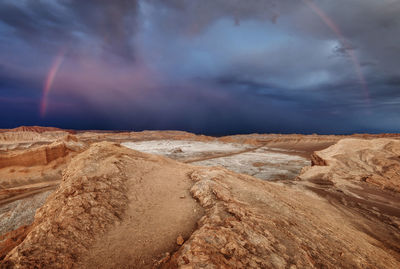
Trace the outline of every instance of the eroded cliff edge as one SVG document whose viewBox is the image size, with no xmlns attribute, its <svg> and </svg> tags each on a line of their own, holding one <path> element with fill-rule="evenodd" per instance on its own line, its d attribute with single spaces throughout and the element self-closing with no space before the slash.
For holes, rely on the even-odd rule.
<svg viewBox="0 0 400 269">
<path fill-rule="evenodd" d="M 141 268 L 145 267 L 184 268 L 322 268 L 400 268 L 399 221 L 396 211 L 399 207 L 398 192 L 381 188 L 362 180 L 355 183 L 338 175 L 335 179 L 323 178 L 323 173 L 313 173 L 310 169 L 327 169 L 333 162 L 323 154 L 318 154 L 329 166 L 314 166 L 300 175 L 300 181 L 290 184 L 267 182 L 219 168 L 204 168 L 181 163 L 172 160 L 127 149 L 114 144 L 104 142 L 91 145 L 89 149 L 73 158 L 63 174 L 63 181 L 38 212 L 25 240 L 8 254 L 1 265 L 7 268 L 43 268 L 50 264 L 56 268 Z M 364 197 L 365 205 L 348 197 L 358 196 L 353 189 L 365 187 L 377 197 L 390 192 L 393 211 L 385 211 L 368 203 L 379 198 Z M 376 161 L 364 163 L 365 157 L 360 157 L 364 166 L 375 165 Z M 175 240 L 181 236 L 185 241 L 180 247 Z M 388 139 L 387 143 L 392 143 L 396 149 L 398 142 Z M 342 150 L 330 150 L 335 157 Z"/>
</svg>

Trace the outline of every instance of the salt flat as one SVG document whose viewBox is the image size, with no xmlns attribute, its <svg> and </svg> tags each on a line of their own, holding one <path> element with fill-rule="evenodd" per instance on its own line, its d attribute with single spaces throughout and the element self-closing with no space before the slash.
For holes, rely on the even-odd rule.
<svg viewBox="0 0 400 269">
<path fill-rule="evenodd" d="M 209 142 L 194 141 L 188 140 L 150 140 L 152 141 L 129 142 L 125 142 L 121 144 L 124 146 L 136 150 L 152 154 L 161 155 L 166 156 L 173 159 L 184 160 L 186 161 L 190 159 L 200 158 L 212 155 L 228 154 L 238 152 L 249 149 L 252 149 L 253 147 L 247 145 L 231 143 L 224 143 L 211 141 Z"/>
<path fill-rule="evenodd" d="M 250 152 L 246 152 L 235 155 L 224 157 L 210 159 L 192 163 L 195 164 L 205 166 L 222 166 L 234 172 L 247 174 L 258 178 L 266 180 L 287 179 L 291 179 L 295 178 L 303 167 L 310 165 L 309 160 L 299 156 L 282 153 L 272 152 L 266 147 L 262 147 Z"/>
<path fill-rule="evenodd" d="M 170 158 L 203 166 L 221 166 L 235 172 L 251 175 L 264 180 L 289 179 L 293 179 L 298 174 L 302 167 L 309 165 L 311 163 L 307 159 L 293 154 L 294 151 L 290 151 L 271 149 L 267 147 L 255 147 L 242 144 L 213 142 L 204 142 L 184 140 L 154 140 L 152 141 L 130 142 L 121 143 L 126 147 L 148 153 L 162 155 Z"/>
</svg>

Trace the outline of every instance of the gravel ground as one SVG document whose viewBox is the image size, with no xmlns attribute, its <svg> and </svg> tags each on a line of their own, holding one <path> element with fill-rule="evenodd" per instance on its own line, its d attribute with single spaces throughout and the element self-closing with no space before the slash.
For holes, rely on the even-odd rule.
<svg viewBox="0 0 400 269">
<path fill-rule="evenodd" d="M 34 195 L 27 198 L 21 199 L 7 204 L 0 207 L 0 235 L 4 234 L 8 232 L 16 229 L 21 226 L 30 224 L 33 222 L 36 209 L 41 207 L 45 203 L 46 199 L 53 191 L 51 190 Z"/>
</svg>

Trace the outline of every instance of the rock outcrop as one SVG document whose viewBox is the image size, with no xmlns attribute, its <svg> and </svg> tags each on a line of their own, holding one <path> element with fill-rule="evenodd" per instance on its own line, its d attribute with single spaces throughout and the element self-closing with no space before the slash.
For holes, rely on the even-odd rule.
<svg viewBox="0 0 400 269">
<path fill-rule="evenodd" d="M 363 213 L 334 203 L 300 184 L 289 185 L 262 181 L 249 176 L 234 173 L 222 168 L 206 168 L 181 163 L 162 157 L 142 153 L 109 143 L 92 144 L 89 149 L 75 157 L 63 174 L 63 181 L 38 212 L 25 240 L 7 254 L 1 265 L 7 268 L 44 268 L 50 264 L 55 268 L 150 268 L 155 265 L 166 268 L 395 268 L 400 268 L 400 235 L 399 228 Z M 396 141 L 393 145 L 388 141 L 377 146 L 377 153 L 383 148 L 397 153 Z M 327 160 L 327 168 L 331 165 L 336 158 Z"/>
<path fill-rule="evenodd" d="M 257 181 L 250 177 L 236 174 L 220 169 L 195 171 L 191 176 L 195 183 L 191 190 L 192 194 L 206 210 L 206 214 L 199 222 L 199 229 L 195 231 L 187 242 L 172 257 L 169 262 L 165 264 L 165 268 L 201 268 L 205 267 L 226 268 L 397 268 L 400 264 L 400 253 L 385 249 L 382 243 L 355 227 L 350 218 L 345 214 L 330 204 L 326 200 L 317 198 L 309 193 L 288 187 L 266 182 Z"/>
<path fill-rule="evenodd" d="M 31 228 L 30 226 L 22 226 L 1 236 L 0 237 L 0 260 L 4 259 L 6 255 L 7 254 L 14 248 L 20 244 L 25 239 L 27 234 L 30 232 Z"/>
<path fill-rule="evenodd" d="M 92 145 L 89 149 L 75 157 L 68 166 L 63 175 L 63 180 L 58 189 L 48 199 L 43 207 L 37 212 L 30 232 L 22 243 L 8 254 L 1 266 L 8 268 L 45 268 L 50 264 L 55 268 L 117 268 L 141 265 L 148 267 L 152 265 L 155 258 L 160 257 L 167 251 L 173 251 L 177 248 L 176 239 L 180 234 L 188 238 L 201 214 L 201 208 L 193 198 L 179 198 L 188 193 L 191 181 L 186 175 L 191 170 L 184 165 L 165 158 L 148 155 L 105 142 Z"/>
<path fill-rule="evenodd" d="M 65 131 L 57 131 L 45 132 L 41 133 L 32 131 L 18 132 L 12 132 L 8 131 L 6 132 L 0 132 L 0 142 L 5 144 L 30 143 L 34 143 L 41 142 L 50 143 L 56 140 L 60 139 L 65 136 L 69 133 Z"/>
<path fill-rule="evenodd" d="M 52 127 L 34 126 L 19 126 L 19 127 L 11 129 L 0 129 L 0 132 L 31 132 L 42 133 L 47 132 L 64 131 L 68 132 L 72 134 L 76 132 L 75 131 L 62 129 L 56 127 Z"/>
<path fill-rule="evenodd" d="M 46 165 L 55 160 L 67 156 L 70 152 L 79 151 L 83 146 L 83 144 L 78 142 L 75 136 L 68 135 L 63 138 L 50 144 L 26 150 L 0 154 L 0 169 L 5 167 L 14 166 L 19 166 L 30 167 L 40 165 Z"/>
<path fill-rule="evenodd" d="M 336 144 L 324 150 L 316 152 L 312 155 L 312 167 L 306 168 L 300 176 L 301 179 L 307 179 L 318 178 L 338 184 L 345 184 L 349 182 L 360 181 L 371 183 L 384 189 L 400 192 L 400 140 L 387 139 L 385 138 L 368 140 L 358 139 L 349 139 L 342 139 Z"/>
<path fill-rule="evenodd" d="M 73 135 L 69 135 L 52 143 L 31 148 L 27 150 L 16 150 L 5 153 L 0 153 L 0 236 L 11 232 L 19 227 L 31 224 L 35 214 L 35 210 L 41 207 L 50 193 L 57 188 L 62 178 L 62 171 L 73 156 L 84 150 L 86 146 L 83 142 L 79 142 Z M 2 244 L 6 242 L 0 242 L 0 249 L 3 249 Z M 7 242 L 6 246 L 11 246 Z"/>
<path fill-rule="evenodd" d="M 76 262 L 79 255 L 92 244 L 96 234 L 101 234 L 111 224 L 121 217 L 125 209 L 127 200 L 125 183 L 127 179 L 118 167 L 119 161 L 116 156 L 111 156 L 105 152 L 100 152 L 93 148 L 92 150 L 84 153 L 83 158 L 76 159 L 70 163 L 69 169 L 63 176 L 63 181 L 57 191 L 50 196 L 44 206 L 37 212 L 30 232 L 22 244 L 11 252 L 5 265 L 9 267 L 24 268 L 43 268 L 51 264 L 53 268 L 71 268 Z M 88 157 L 92 154 L 98 154 L 99 162 L 95 163 Z"/>
</svg>

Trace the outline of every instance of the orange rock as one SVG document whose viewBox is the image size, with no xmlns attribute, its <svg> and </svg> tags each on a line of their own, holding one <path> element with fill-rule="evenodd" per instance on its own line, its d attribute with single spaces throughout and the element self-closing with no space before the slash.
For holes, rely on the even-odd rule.
<svg viewBox="0 0 400 269">
<path fill-rule="evenodd" d="M 177 237 L 176 243 L 180 246 L 183 245 L 184 241 L 183 237 L 180 235 Z"/>
</svg>

